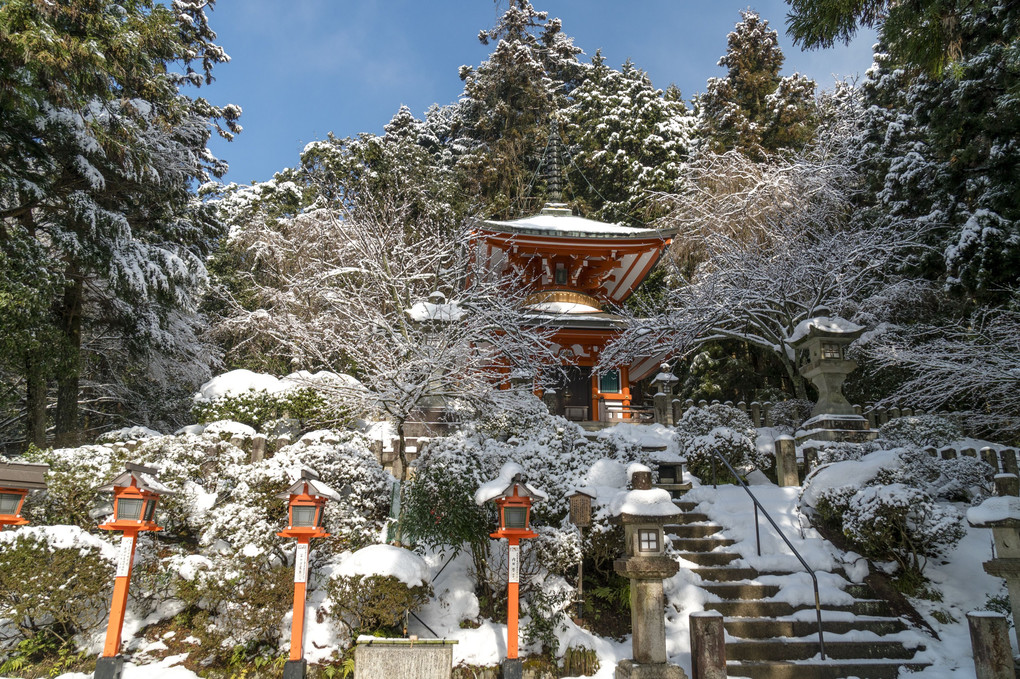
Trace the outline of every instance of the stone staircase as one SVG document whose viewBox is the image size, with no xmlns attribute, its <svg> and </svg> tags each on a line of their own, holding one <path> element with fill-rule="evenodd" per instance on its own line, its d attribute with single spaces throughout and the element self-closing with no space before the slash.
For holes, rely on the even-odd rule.
<svg viewBox="0 0 1020 679">
<path fill-rule="evenodd" d="M 791 576 L 791 573 L 761 573 L 744 565 L 739 554 L 729 548 L 735 543 L 721 534 L 723 528 L 711 523 L 708 516 L 694 511 L 695 504 L 681 499 L 675 501 L 684 512 L 679 523 L 665 529 L 683 560 L 697 564 L 692 571 L 702 578 L 701 587 L 720 600 L 705 602 L 705 609 L 723 613 L 726 636 L 726 653 L 729 676 L 756 679 L 831 679 L 849 677 L 864 679 L 898 678 L 900 668 L 923 669 L 928 663 L 912 661 L 921 646 L 909 648 L 899 637 L 886 638 L 908 629 L 903 620 L 893 616 L 887 602 L 876 598 L 867 586 L 850 583 L 842 572 L 833 575 L 842 578 L 840 588 L 849 595 L 847 602 L 837 605 L 821 604 L 826 660 L 820 660 L 814 604 L 795 605 L 773 598 L 780 591 L 776 576 Z"/>
</svg>

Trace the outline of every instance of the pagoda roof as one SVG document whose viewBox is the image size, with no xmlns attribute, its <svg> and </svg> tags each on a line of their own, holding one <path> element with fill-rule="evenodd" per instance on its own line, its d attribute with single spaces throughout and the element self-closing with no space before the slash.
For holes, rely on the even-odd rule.
<svg viewBox="0 0 1020 679">
<path fill-rule="evenodd" d="M 632 227 L 614 223 L 606 223 L 573 215 L 569 208 L 555 204 L 546 206 L 539 214 L 508 221 L 494 220 L 486 220 L 481 223 L 489 230 L 506 233 L 554 237 L 559 238 L 607 239 L 668 239 L 676 233 L 676 229 L 662 230 Z"/>
</svg>

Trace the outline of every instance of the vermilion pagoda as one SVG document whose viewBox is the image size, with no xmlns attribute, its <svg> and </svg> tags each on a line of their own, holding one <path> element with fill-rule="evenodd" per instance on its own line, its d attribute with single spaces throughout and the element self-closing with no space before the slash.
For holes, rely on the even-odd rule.
<svg viewBox="0 0 1020 679">
<path fill-rule="evenodd" d="M 625 412 L 632 404 L 632 386 L 658 369 L 659 357 L 652 357 L 597 375 L 592 371 L 604 346 L 624 329 L 621 317 L 604 309 L 621 305 L 646 278 L 670 242 L 674 233 L 609 224 L 574 216 L 569 208 L 559 203 L 549 203 L 539 214 L 511 221 L 480 221 L 473 234 L 475 264 L 481 269 L 509 275 L 536 290 L 524 303 L 534 311 L 536 322 L 555 330 L 553 337 L 567 376 L 551 403 L 553 411 L 575 420 L 606 420 L 611 413 Z"/>
</svg>

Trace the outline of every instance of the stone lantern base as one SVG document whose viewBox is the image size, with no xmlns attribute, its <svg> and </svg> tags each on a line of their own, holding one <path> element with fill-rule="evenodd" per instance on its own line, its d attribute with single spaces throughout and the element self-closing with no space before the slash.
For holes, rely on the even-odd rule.
<svg viewBox="0 0 1020 679">
<path fill-rule="evenodd" d="M 801 425 L 795 436 L 798 445 L 810 440 L 823 441 L 860 443 L 877 439 L 878 432 L 870 429 L 868 420 L 862 416 L 856 415 L 838 415 L 824 414 L 810 418 Z"/>
<path fill-rule="evenodd" d="M 617 664 L 614 679 L 688 679 L 686 674 L 682 668 L 676 665 L 666 664 L 640 664 L 630 659 L 626 659 Z"/>
</svg>

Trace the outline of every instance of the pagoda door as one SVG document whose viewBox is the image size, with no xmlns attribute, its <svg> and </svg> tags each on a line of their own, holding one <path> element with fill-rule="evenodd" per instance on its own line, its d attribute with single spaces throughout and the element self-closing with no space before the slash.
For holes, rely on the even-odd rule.
<svg viewBox="0 0 1020 679">
<path fill-rule="evenodd" d="M 592 401 L 591 368 L 582 366 L 569 366 L 565 368 L 565 377 L 563 387 L 560 391 L 563 398 L 563 410 L 561 414 L 569 420 L 576 421 L 586 421 L 592 419 Z"/>
</svg>

